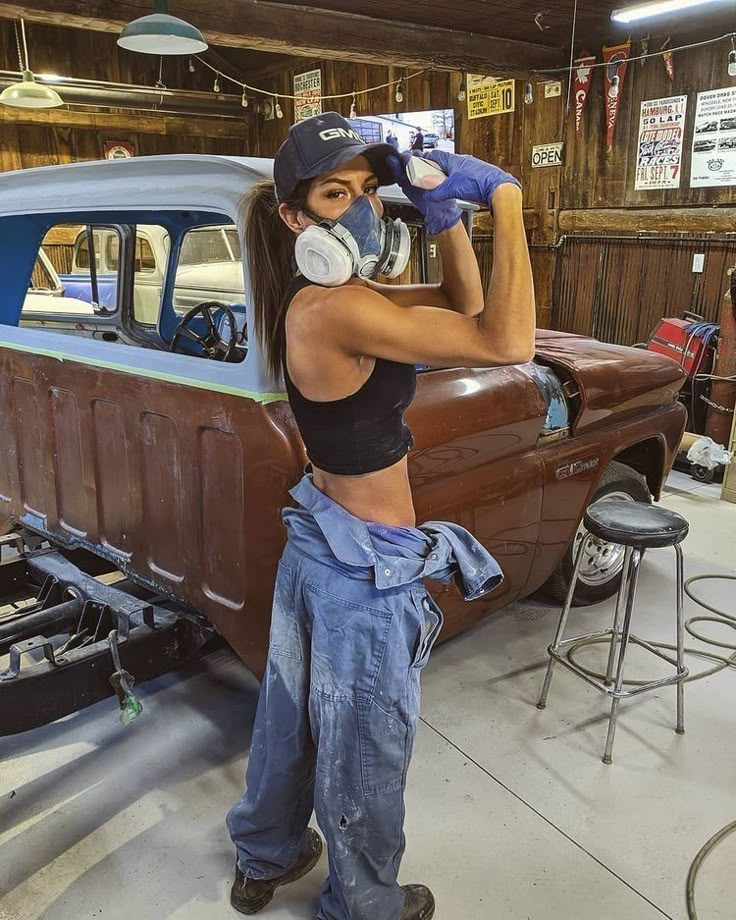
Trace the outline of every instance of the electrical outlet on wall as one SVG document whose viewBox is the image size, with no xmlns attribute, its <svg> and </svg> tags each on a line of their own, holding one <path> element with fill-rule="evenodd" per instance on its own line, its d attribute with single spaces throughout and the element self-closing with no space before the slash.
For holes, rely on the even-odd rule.
<svg viewBox="0 0 736 920">
<path fill-rule="evenodd" d="M 692 269 L 693 273 L 704 273 L 705 258 L 705 254 L 701 253 L 696 253 L 693 257 L 693 265 Z"/>
<path fill-rule="evenodd" d="M 552 98 L 562 96 L 562 83 L 559 81 L 551 81 L 546 83 L 545 84 L 545 98 Z"/>
</svg>

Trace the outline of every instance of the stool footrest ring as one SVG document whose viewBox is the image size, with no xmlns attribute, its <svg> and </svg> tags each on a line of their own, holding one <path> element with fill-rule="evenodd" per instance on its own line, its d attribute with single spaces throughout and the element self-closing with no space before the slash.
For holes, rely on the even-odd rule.
<svg viewBox="0 0 736 920">
<path fill-rule="evenodd" d="M 640 646 L 673 666 L 677 669 L 675 674 L 649 682 L 645 684 L 624 690 L 616 691 L 614 687 L 608 686 L 601 680 L 590 676 L 578 665 L 570 660 L 564 652 L 567 648 L 585 640 L 614 635 L 614 630 L 611 628 L 593 633 L 586 634 L 560 642 L 556 650 L 551 644 L 548 648 L 548 653 L 555 661 L 585 680 L 586 682 L 611 698 L 624 699 L 661 687 L 671 685 L 685 680 L 689 674 L 689 668 L 679 669 L 678 662 L 655 647 L 650 643 L 632 634 L 629 638 L 629 642 Z"/>
</svg>

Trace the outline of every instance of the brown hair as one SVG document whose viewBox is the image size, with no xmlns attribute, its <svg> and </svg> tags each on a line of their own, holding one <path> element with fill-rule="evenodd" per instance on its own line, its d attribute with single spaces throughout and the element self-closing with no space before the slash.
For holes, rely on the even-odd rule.
<svg viewBox="0 0 736 920">
<path fill-rule="evenodd" d="M 245 237 L 251 289 L 253 300 L 254 330 L 262 349 L 268 370 L 276 380 L 281 378 L 284 368 L 285 340 L 285 320 L 288 290 L 294 274 L 294 254 L 295 236 L 279 215 L 279 205 L 272 180 L 264 180 L 254 185 L 248 197 Z M 309 182 L 305 181 L 298 186 L 290 198 L 284 202 L 288 207 L 297 210 L 305 208 Z"/>
</svg>

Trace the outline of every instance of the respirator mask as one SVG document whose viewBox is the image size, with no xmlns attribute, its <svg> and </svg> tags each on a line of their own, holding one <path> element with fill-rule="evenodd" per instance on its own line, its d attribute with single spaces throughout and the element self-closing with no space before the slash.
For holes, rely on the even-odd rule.
<svg viewBox="0 0 736 920">
<path fill-rule="evenodd" d="M 408 228 L 400 219 L 382 218 L 376 212 L 368 196 L 362 194 L 338 220 L 322 218 L 309 212 L 303 212 L 318 223 L 308 227 L 297 236 L 295 247 L 296 263 L 303 276 L 314 283 L 325 286 L 340 286 L 355 276 L 362 279 L 375 279 L 380 273 L 389 278 L 399 277 L 408 264 L 411 244 Z"/>
</svg>

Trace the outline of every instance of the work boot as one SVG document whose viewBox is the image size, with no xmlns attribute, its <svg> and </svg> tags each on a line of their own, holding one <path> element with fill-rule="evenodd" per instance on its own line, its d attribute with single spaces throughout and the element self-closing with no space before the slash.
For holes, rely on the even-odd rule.
<svg viewBox="0 0 736 920">
<path fill-rule="evenodd" d="M 231 891 L 231 905 L 239 912 L 250 915 L 261 911 L 272 899 L 276 888 L 298 880 L 309 872 L 319 861 L 323 847 L 322 841 L 318 833 L 310 828 L 307 832 L 307 840 L 299 860 L 289 871 L 275 878 L 262 880 L 245 878 L 236 862 L 236 875 Z M 431 916 L 416 913 L 417 917 Z"/>
<path fill-rule="evenodd" d="M 426 886 L 420 885 L 407 885 L 402 888 L 406 895 L 405 905 L 400 916 L 400 920 L 429 920 L 435 915 L 435 901 L 431 891 Z"/>
</svg>

